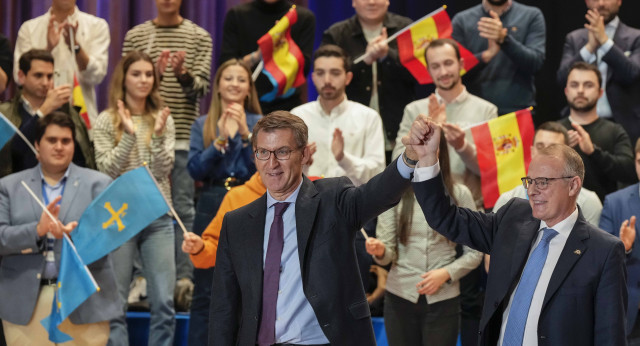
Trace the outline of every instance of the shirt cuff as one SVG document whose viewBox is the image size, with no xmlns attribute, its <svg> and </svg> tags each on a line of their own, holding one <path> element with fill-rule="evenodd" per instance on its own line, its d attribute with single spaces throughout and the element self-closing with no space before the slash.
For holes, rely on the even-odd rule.
<svg viewBox="0 0 640 346">
<path fill-rule="evenodd" d="M 400 175 L 405 179 L 410 179 L 411 177 L 411 173 L 413 173 L 414 169 L 406 165 L 402 159 L 403 158 L 398 158 L 397 161 L 397 168 Z"/>
<path fill-rule="evenodd" d="M 612 40 L 609 38 L 608 40 L 597 49 L 597 52 L 600 57 L 602 57 L 607 54 L 614 44 Z"/>
<path fill-rule="evenodd" d="M 433 166 L 425 167 L 416 167 L 414 171 L 414 175 L 413 182 L 422 182 L 433 178 L 437 176 L 440 172 L 440 170 L 439 161 L 437 162 Z"/>
<path fill-rule="evenodd" d="M 580 54 L 583 60 L 588 63 L 594 63 L 596 59 L 596 55 L 595 54 L 588 51 L 585 44 L 585 46 L 582 47 L 580 51 Z"/>
</svg>

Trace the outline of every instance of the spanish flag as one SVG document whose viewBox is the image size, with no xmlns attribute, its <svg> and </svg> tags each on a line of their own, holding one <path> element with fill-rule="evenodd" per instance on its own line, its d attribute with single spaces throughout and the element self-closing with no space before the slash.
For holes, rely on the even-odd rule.
<svg viewBox="0 0 640 346">
<path fill-rule="evenodd" d="M 282 96 L 286 97 L 293 92 L 295 87 L 302 85 L 306 80 L 303 74 L 304 60 L 302 52 L 290 36 L 291 26 L 295 24 L 297 20 L 297 12 L 294 5 L 277 23 L 272 29 L 258 40 L 257 42 L 261 51 L 264 64 L 264 72 L 271 81 L 274 86 L 274 90 L 260 98 L 263 101 L 271 101 L 278 97 Z"/>
<path fill-rule="evenodd" d="M 81 87 L 79 83 L 76 75 L 74 73 L 72 99 L 73 97 L 73 106 L 79 109 L 79 113 L 86 125 L 87 129 L 91 129 L 91 125 L 83 95 Z"/>
<path fill-rule="evenodd" d="M 426 18 L 420 20 L 411 25 L 410 29 L 401 34 L 397 38 L 398 49 L 401 63 L 407 68 L 420 84 L 431 84 L 433 81 L 428 71 L 425 56 L 425 51 L 429 42 L 439 38 L 451 38 L 452 30 L 452 25 L 449 17 L 444 8 L 435 14 Z M 458 45 L 463 63 L 462 75 L 475 66 L 478 62 L 474 55 L 468 50 L 458 43 Z"/>
<path fill-rule="evenodd" d="M 530 109 L 525 109 L 507 114 L 471 128 L 471 132 L 477 149 L 477 158 L 480 170 L 484 206 L 488 209 L 493 207 L 500 194 L 512 189 L 522 183 L 520 177 L 525 177 L 531 158 L 531 147 L 533 143 L 534 129 Z"/>
</svg>

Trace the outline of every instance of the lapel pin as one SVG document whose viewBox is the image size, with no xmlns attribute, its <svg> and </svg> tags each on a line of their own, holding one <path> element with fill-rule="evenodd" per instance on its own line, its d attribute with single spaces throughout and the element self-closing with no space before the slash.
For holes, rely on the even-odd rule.
<svg viewBox="0 0 640 346">
<path fill-rule="evenodd" d="M 574 254 L 579 255 L 581 255 L 581 250 L 577 249 L 574 251 Z"/>
<path fill-rule="evenodd" d="M 74 182 L 74 187 L 77 187 L 79 183 L 77 180 Z"/>
</svg>

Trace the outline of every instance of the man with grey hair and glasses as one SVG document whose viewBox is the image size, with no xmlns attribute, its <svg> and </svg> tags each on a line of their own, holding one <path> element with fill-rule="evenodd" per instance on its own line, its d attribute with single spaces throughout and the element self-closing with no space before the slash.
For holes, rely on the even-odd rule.
<svg viewBox="0 0 640 346">
<path fill-rule="evenodd" d="M 579 155 L 567 145 L 553 144 L 539 151 L 532 159 L 527 177 L 522 178 L 530 200 L 514 198 L 495 213 L 487 214 L 457 207 L 451 200 L 442 182 L 437 152 L 442 131 L 440 125 L 425 116 L 419 116 L 403 141 L 407 146 L 406 155 L 420 158 L 414 173 L 413 186 L 416 197 L 430 225 L 451 240 L 491 255 L 491 261 L 479 334 L 479 345 L 537 345 L 541 343 L 553 345 L 625 345 L 625 319 L 627 296 L 624 245 L 619 239 L 589 224 L 584 218 L 576 202 L 584 176 L 584 166 Z"/>
</svg>

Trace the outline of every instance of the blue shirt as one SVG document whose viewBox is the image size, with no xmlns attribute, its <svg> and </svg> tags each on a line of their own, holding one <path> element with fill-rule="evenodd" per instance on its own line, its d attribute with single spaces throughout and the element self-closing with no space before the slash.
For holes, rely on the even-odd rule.
<svg viewBox="0 0 640 346">
<path fill-rule="evenodd" d="M 236 177 L 240 179 L 247 180 L 255 173 L 256 169 L 254 162 L 253 150 L 251 144 L 243 145 L 240 134 L 228 139 L 228 147 L 223 154 L 215 148 L 212 142 L 208 147 L 204 148 L 203 137 L 203 127 L 207 116 L 200 116 L 192 125 L 190 140 L 190 147 L 188 159 L 187 169 L 192 178 L 196 180 L 205 180 L 212 179 L 217 180 L 224 179 L 228 177 Z M 246 120 L 250 132 L 262 115 L 246 112 Z"/>
<path fill-rule="evenodd" d="M 49 185 L 46 181 L 42 171 L 42 169 L 39 165 L 39 170 L 42 182 L 43 192 L 43 197 L 46 206 L 52 201 L 59 196 L 61 196 L 64 190 L 64 186 L 69 175 L 69 170 L 70 172 L 69 166 L 67 169 L 62 179 L 54 186 Z"/>
<path fill-rule="evenodd" d="M 267 207 L 263 243 L 263 270 L 267 252 L 271 225 L 274 218 L 274 204 L 278 202 L 286 202 L 291 203 L 283 214 L 283 222 L 284 228 L 283 233 L 284 243 L 281 258 L 281 270 L 276 310 L 276 343 L 323 344 L 329 343 L 320 326 L 312 307 L 304 294 L 298 250 L 297 233 L 295 211 L 295 205 L 302 183 L 301 182 L 293 193 L 285 201 L 278 201 L 271 196 L 267 190 Z M 405 165 L 402 159 L 398 159 L 397 168 L 403 178 L 408 179 L 414 170 Z"/>
</svg>

